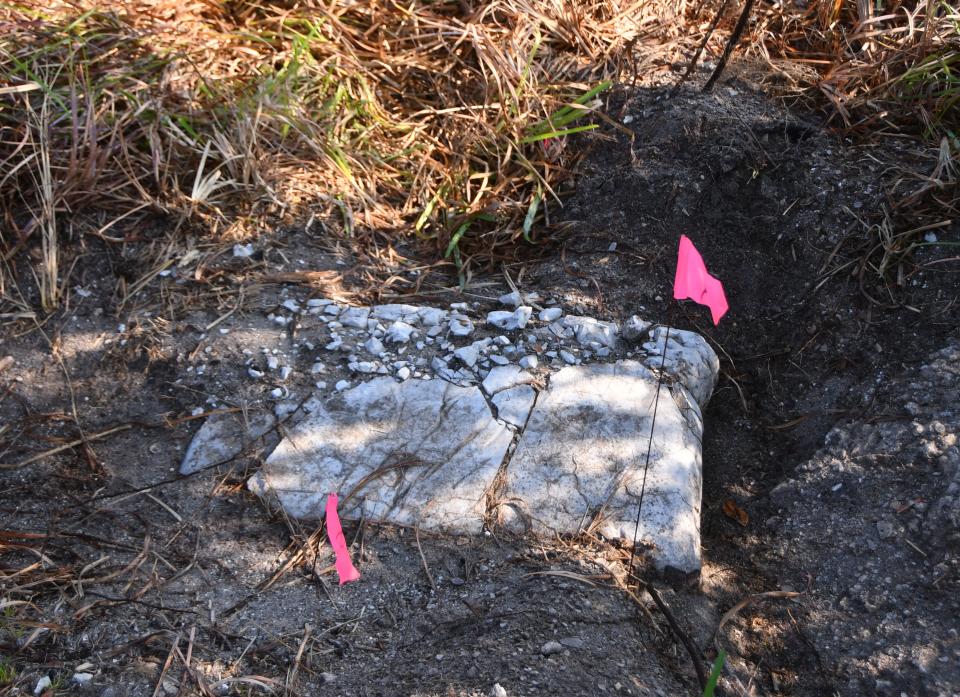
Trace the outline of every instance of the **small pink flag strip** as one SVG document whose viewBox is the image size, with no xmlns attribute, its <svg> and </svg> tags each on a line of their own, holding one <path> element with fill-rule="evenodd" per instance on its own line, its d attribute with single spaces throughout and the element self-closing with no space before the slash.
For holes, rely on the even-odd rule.
<svg viewBox="0 0 960 697">
<path fill-rule="evenodd" d="M 674 298 L 678 300 L 689 299 L 710 308 L 714 324 L 717 325 L 729 308 L 722 284 L 718 279 L 708 273 L 702 257 L 689 238 L 682 234 L 680 241 L 674 288 Z"/>
<path fill-rule="evenodd" d="M 328 537 L 335 553 L 335 563 L 340 585 L 360 579 L 360 574 L 354 567 L 351 561 L 340 521 L 337 513 L 338 497 L 337 493 L 329 493 L 326 505 L 326 525 Z"/>
</svg>

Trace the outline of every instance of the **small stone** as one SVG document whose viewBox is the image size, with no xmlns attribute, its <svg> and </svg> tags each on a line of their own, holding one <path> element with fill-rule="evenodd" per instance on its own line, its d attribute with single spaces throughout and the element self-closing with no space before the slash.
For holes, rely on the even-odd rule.
<svg viewBox="0 0 960 697">
<path fill-rule="evenodd" d="M 324 672 L 319 675 L 323 684 L 327 684 L 332 683 L 336 681 L 336 675 L 332 673 L 328 672 Z"/>
<path fill-rule="evenodd" d="M 573 365 L 577 363 L 576 357 L 570 352 L 564 349 L 559 351 L 559 355 L 562 360 L 569 365 Z"/>
<path fill-rule="evenodd" d="M 526 355 L 521 357 L 518 362 L 521 367 L 527 369 L 535 369 L 538 365 L 538 360 L 537 356 L 533 355 Z"/>
<path fill-rule="evenodd" d="M 440 326 L 447 316 L 446 312 L 437 308 L 422 307 L 417 310 L 417 312 L 420 322 L 424 327 L 429 327 L 431 328 Z"/>
<path fill-rule="evenodd" d="M 292 368 L 289 366 L 283 366 L 280 370 L 279 377 L 281 381 L 287 380 L 292 373 Z"/>
<path fill-rule="evenodd" d="M 502 355 L 494 354 L 489 356 L 489 360 L 494 363 L 498 365 L 503 366 L 509 365 L 510 360 Z"/>
<path fill-rule="evenodd" d="M 472 368 L 477 362 L 479 355 L 479 349 L 474 345 L 462 347 L 454 351 L 454 356 L 460 360 L 465 365 Z"/>
<path fill-rule="evenodd" d="M 541 310 L 538 316 L 539 320 L 546 322 L 551 322 L 561 317 L 563 313 L 562 309 L 554 307 L 555 308 L 548 308 Z"/>
<path fill-rule="evenodd" d="M 572 330 L 579 344 L 583 346 L 588 346 L 595 342 L 600 345 L 616 348 L 619 329 L 615 323 L 597 320 L 589 317 L 573 316 L 568 316 L 563 319 L 562 323 L 565 328 Z"/>
<path fill-rule="evenodd" d="M 34 694 L 39 695 L 51 686 L 52 682 L 49 676 L 42 676 L 38 681 L 34 689 Z"/>
<path fill-rule="evenodd" d="M 560 639 L 560 644 L 568 648 L 579 650 L 585 648 L 585 642 L 581 638 L 577 637 L 572 637 L 568 638 Z"/>
<path fill-rule="evenodd" d="M 332 351 L 339 349 L 343 343 L 341 337 L 335 337 L 331 342 L 325 345 L 325 350 Z"/>
<path fill-rule="evenodd" d="M 323 298 L 312 298 L 306 301 L 307 307 L 312 308 L 317 308 L 324 307 L 333 303 L 333 301 L 329 299 Z"/>
<path fill-rule="evenodd" d="M 888 521 L 882 520 L 884 521 L 878 521 L 876 525 L 878 534 L 881 539 L 888 539 L 894 536 L 895 532 L 893 524 Z"/>
<path fill-rule="evenodd" d="M 323 310 L 324 314 L 332 316 L 338 316 L 341 310 L 340 306 L 335 304 L 330 304 L 325 306 Z"/>
<path fill-rule="evenodd" d="M 315 362 L 310 369 L 311 374 L 317 374 L 322 373 L 326 371 L 326 367 L 324 363 L 320 362 Z"/>
<path fill-rule="evenodd" d="M 400 320 L 393 322 L 387 330 L 386 335 L 387 342 L 400 343 L 406 343 L 415 335 L 416 329 L 411 325 Z"/>
<path fill-rule="evenodd" d="M 517 308 L 514 312 L 500 311 L 494 311 L 487 314 L 487 322 L 501 329 L 508 330 L 520 329 L 524 328 L 532 315 L 532 308 L 526 306 L 522 306 Z"/>
<path fill-rule="evenodd" d="M 81 687 L 88 685 L 93 678 L 93 674 L 84 672 L 78 672 L 73 674 L 72 681 L 77 685 Z"/>
<path fill-rule="evenodd" d="M 379 355 L 385 351 L 385 346 L 380 340 L 375 337 L 370 337 L 363 345 L 366 351 L 374 355 Z"/>
<path fill-rule="evenodd" d="M 451 318 L 449 324 L 449 329 L 450 333 L 456 336 L 468 336 L 474 331 L 474 326 L 470 319 L 461 315 L 456 315 Z"/>
<path fill-rule="evenodd" d="M 192 474 L 217 463 L 227 462 L 241 452 L 246 445 L 268 432 L 276 424 L 272 414 L 254 412 L 249 414 L 247 419 L 238 418 L 240 415 L 224 414 L 214 414 L 209 417 L 195 435 L 187 449 L 181 462 L 179 470 L 180 474 Z"/>
<path fill-rule="evenodd" d="M 562 652 L 564 647 L 560 642 L 554 641 L 547 641 L 541 648 L 541 653 L 546 656 L 547 656 Z"/>
<path fill-rule="evenodd" d="M 495 683 L 491 689 L 490 694 L 489 692 L 490 697 L 508 697 L 508 693 L 499 683 Z"/>
<path fill-rule="evenodd" d="M 515 308 L 524 304 L 530 304 L 539 302 L 542 298 L 538 293 L 534 292 L 521 294 L 516 291 L 501 296 L 497 299 L 501 304 L 511 306 Z"/>
<path fill-rule="evenodd" d="M 277 399 L 283 398 L 285 395 L 285 390 L 278 387 L 271 390 L 270 395 L 272 398 Z"/>
<path fill-rule="evenodd" d="M 343 310 L 337 319 L 345 326 L 360 329 L 366 329 L 370 312 L 369 308 L 361 308 L 351 307 Z"/>
<path fill-rule="evenodd" d="M 371 315 L 375 318 L 391 322 L 396 321 L 402 321 L 409 322 L 418 320 L 418 307 L 406 304 L 389 304 L 375 306 L 372 309 Z"/>
<path fill-rule="evenodd" d="M 264 373 L 254 368 L 250 367 L 247 372 L 249 377 L 255 379 L 259 379 L 263 377 Z"/>
<path fill-rule="evenodd" d="M 397 378 L 403 381 L 407 380 L 411 376 L 411 372 L 410 367 L 404 366 L 397 370 Z"/>
<path fill-rule="evenodd" d="M 622 335 L 627 341 L 636 342 L 644 339 L 653 323 L 640 319 L 637 315 L 632 315 L 622 326 Z"/>
<path fill-rule="evenodd" d="M 514 291 L 512 292 L 501 296 L 497 299 L 501 304 L 516 307 L 520 305 L 522 301 L 522 299 L 519 292 Z"/>
<path fill-rule="evenodd" d="M 282 304 L 282 306 L 292 312 L 297 313 L 301 313 L 301 308 L 298 302 L 294 299 L 286 299 Z"/>
<path fill-rule="evenodd" d="M 267 359 L 267 366 L 269 370 L 276 370 L 279 366 L 279 361 L 276 356 L 270 355 Z"/>
<path fill-rule="evenodd" d="M 350 381 L 346 380 L 340 380 L 335 384 L 335 388 L 339 393 L 349 388 L 351 385 Z"/>
<path fill-rule="evenodd" d="M 254 246 L 250 243 L 245 245 L 235 244 L 233 248 L 233 256 L 241 258 L 246 258 L 251 256 L 255 253 Z"/>
</svg>

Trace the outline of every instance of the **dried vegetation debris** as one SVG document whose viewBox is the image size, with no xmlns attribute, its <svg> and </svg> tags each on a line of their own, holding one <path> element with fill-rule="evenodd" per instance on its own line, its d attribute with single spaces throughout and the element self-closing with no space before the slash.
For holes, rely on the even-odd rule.
<svg viewBox="0 0 960 697">
<path fill-rule="evenodd" d="M 609 3 L 593 0 L 566 7 L 551 2 L 500 0 L 471 7 L 465 3 L 306 2 L 294 8 L 248 3 L 223 6 L 128 0 L 120 3 L 54 3 L 42 6 L 7 5 L 0 13 L 0 121 L 7 135 L 0 142 L 0 206 L 11 233 L 5 240 L 5 261 L 45 234 L 45 309 L 57 306 L 57 275 L 70 267 L 53 253 L 63 238 L 90 235 L 116 243 L 140 237 L 129 231 L 153 215 L 235 242 L 256 234 L 266 217 L 293 219 L 334 211 L 346 236 L 420 236 L 466 274 L 473 254 L 487 260 L 511 253 L 514 241 L 538 235 L 531 225 L 568 177 L 577 152 L 564 147 L 564 134 L 591 128 L 599 93 L 630 66 L 633 71 L 655 63 L 657 50 L 641 57 L 630 53 L 639 42 L 652 45 L 679 39 L 680 28 L 661 21 L 679 10 L 672 1 Z"/>
</svg>

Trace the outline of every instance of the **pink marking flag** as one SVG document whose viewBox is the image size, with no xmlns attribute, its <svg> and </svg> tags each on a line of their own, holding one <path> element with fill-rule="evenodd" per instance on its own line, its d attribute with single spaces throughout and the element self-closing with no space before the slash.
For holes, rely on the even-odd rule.
<svg viewBox="0 0 960 697">
<path fill-rule="evenodd" d="M 680 241 L 674 288 L 674 298 L 678 300 L 689 299 L 710 308 L 714 324 L 717 325 L 722 317 L 729 309 L 722 284 L 718 279 L 708 273 L 702 257 L 689 238 L 682 234 Z"/>
<path fill-rule="evenodd" d="M 351 561 L 340 521 L 337 513 L 338 497 L 337 493 L 329 493 L 326 505 L 326 524 L 328 536 L 335 553 L 335 563 L 340 585 L 360 579 L 360 575 L 353 565 Z"/>
</svg>

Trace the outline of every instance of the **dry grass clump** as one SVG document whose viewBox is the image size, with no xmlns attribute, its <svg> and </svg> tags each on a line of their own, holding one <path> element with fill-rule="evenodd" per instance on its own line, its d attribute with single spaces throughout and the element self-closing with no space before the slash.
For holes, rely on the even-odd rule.
<svg viewBox="0 0 960 697">
<path fill-rule="evenodd" d="M 497 259 L 519 239 L 535 235 L 532 224 L 567 175 L 574 156 L 564 148 L 563 136 L 595 127 L 597 97 L 624 69 L 640 69 L 628 54 L 638 41 L 658 41 L 680 27 L 662 20 L 682 13 L 685 0 L 578 0 L 497 0 L 479 3 L 310 0 L 294 3 L 145 0 L 48 2 L 33 0 L 0 7 L 0 252 L 7 263 L 42 239 L 41 262 L 32 267 L 45 309 L 55 308 L 63 271 L 56 252 L 65 235 L 95 235 L 112 242 L 138 238 L 136 222 L 154 214 L 216 236 L 243 237 L 263 218 L 338 209 L 347 236 L 415 234 L 431 241 L 466 274 L 472 259 Z"/>
<path fill-rule="evenodd" d="M 865 0 L 813 0 L 808 3 L 777 3 L 758 16 L 754 28 L 752 49 L 770 59 L 775 69 L 790 64 L 807 67 L 806 80 L 797 80 L 795 71 L 778 71 L 798 87 L 815 89 L 831 108 L 831 119 L 839 126 L 864 134 L 899 132 L 954 137 L 960 122 L 960 111 L 956 108 L 960 93 L 960 6 L 944 0 L 898 0 L 882 3 Z"/>
</svg>

